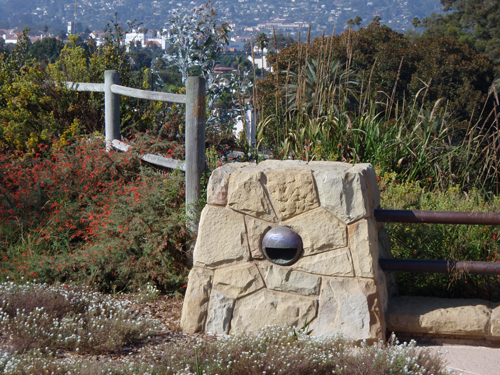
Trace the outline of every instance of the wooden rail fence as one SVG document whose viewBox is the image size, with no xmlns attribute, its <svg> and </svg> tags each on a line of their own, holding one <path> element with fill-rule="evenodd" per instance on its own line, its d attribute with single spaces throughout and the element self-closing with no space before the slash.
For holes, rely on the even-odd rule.
<svg viewBox="0 0 500 375">
<path fill-rule="evenodd" d="M 205 80 L 201 77 L 188 77 L 186 84 L 186 95 L 156 92 L 125 87 L 119 84 L 119 73 L 115 70 L 106 70 L 103 84 L 97 83 L 66 82 L 67 88 L 74 91 L 103 92 L 105 104 L 105 138 L 107 150 L 112 147 L 124 151 L 129 150 L 131 146 L 121 141 L 120 126 L 120 99 L 121 95 L 141 99 L 182 104 L 186 104 L 185 137 L 185 161 L 182 161 L 151 154 L 142 155 L 141 160 L 163 167 L 182 170 L 186 172 L 185 183 L 185 190 L 186 212 L 189 217 L 195 215 L 197 210 L 195 202 L 201 198 L 201 187 L 200 180 L 205 167 L 205 123 L 206 95 Z"/>
</svg>

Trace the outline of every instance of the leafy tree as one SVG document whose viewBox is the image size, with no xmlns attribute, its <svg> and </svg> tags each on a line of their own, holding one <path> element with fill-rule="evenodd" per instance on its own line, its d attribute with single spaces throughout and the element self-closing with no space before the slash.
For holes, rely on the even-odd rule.
<svg viewBox="0 0 500 375">
<path fill-rule="evenodd" d="M 353 21 L 353 24 L 356 26 L 360 26 L 363 19 L 358 15 L 357 14 Z"/>
<path fill-rule="evenodd" d="M 58 34 L 58 38 L 62 39 L 60 40 L 65 40 L 67 37 L 67 35 L 65 31 L 64 30 L 60 30 Z"/>
<path fill-rule="evenodd" d="M 426 91 L 424 107 L 431 109 L 437 99 L 443 99 L 455 116 L 465 120 L 472 118 L 477 121 L 481 110 L 476 106 L 485 102 L 490 86 L 494 78 L 494 68 L 487 58 L 478 54 L 471 48 L 450 38 L 423 37 L 416 44 L 409 41 L 403 35 L 386 27 L 372 22 L 368 27 L 325 38 L 316 38 L 311 46 L 297 43 L 279 52 L 273 61 L 273 72 L 259 84 L 261 103 L 275 102 L 275 96 L 283 86 L 284 82 L 277 83 L 278 79 L 283 80 L 291 72 L 297 73 L 300 66 L 305 66 L 308 61 L 325 59 L 325 46 L 329 46 L 327 56 L 333 61 L 338 61 L 360 74 L 363 90 L 370 90 L 372 99 L 384 104 L 379 109 L 384 111 L 385 103 L 403 103 L 407 98 L 414 97 L 420 91 L 420 98 L 424 97 L 423 92 Z"/>
<path fill-rule="evenodd" d="M 241 76 L 242 71 L 245 70 L 250 70 L 251 66 L 251 64 L 249 60 L 247 59 L 246 55 L 242 54 L 241 55 L 237 55 L 235 56 L 235 60 L 234 62 L 238 71 L 238 76 Z"/>
<path fill-rule="evenodd" d="M 383 19 L 378 15 L 376 15 L 372 18 L 372 22 L 377 23 L 378 23 Z"/>
<path fill-rule="evenodd" d="M 268 45 L 269 39 L 267 35 L 263 32 L 260 32 L 255 38 L 256 44 L 261 51 L 262 55 L 263 53 L 263 49 L 267 47 Z"/>
<path fill-rule="evenodd" d="M 106 38 L 106 43 L 98 47 L 90 46 L 86 49 L 80 46 L 76 36 L 70 36 L 70 42 L 64 46 L 56 62 L 47 66 L 34 59 L 30 51 L 30 43 L 26 29 L 11 54 L 0 54 L 0 148 L 35 153 L 47 146 L 64 146 L 82 131 L 88 134 L 101 130 L 103 122 L 103 98 L 101 93 L 73 92 L 64 87 L 63 81 L 103 83 L 104 70 L 114 69 L 119 71 L 121 84 L 131 87 L 138 87 L 137 83 L 132 80 L 130 69 L 130 59 L 121 43 L 124 31 L 114 22 Z M 124 115 L 121 128 L 126 131 L 129 126 L 154 128 L 154 109 L 146 115 L 138 101 L 124 97 L 121 101 L 121 111 Z M 139 87 L 142 88 L 143 78 L 139 77 Z"/>
<path fill-rule="evenodd" d="M 351 18 L 347 20 L 346 23 L 349 28 L 352 28 L 355 24 L 353 19 Z"/>
<path fill-rule="evenodd" d="M 277 49 L 280 50 L 287 47 L 291 46 L 295 41 L 292 36 L 285 36 L 281 33 L 275 35 L 276 45 Z"/>
<path fill-rule="evenodd" d="M 29 54 L 40 62 L 45 61 L 49 63 L 54 63 L 58 59 L 61 52 L 64 47 L 64 43 L 60 40 L 56 38 L 49 38 L 51 37 L 34 42 L 29 48 Z"/>
<path fill-rule="evenodd" d="M 218 56 L 223 50 L 223 46 L 228 44 L 228 38 L 229 26 L 225 23 L 219 26 L 217 25 L 216 12 L 211 2 L 195 8 L 190 13 L 182 14 L 177 10 L 173 12 L 171 18 L 167 21 L 168 27 L 168 35 L 167 40 L 173 47 L 173 51 L 164 55 L 163 58 L 171 65 L 177 66 L 182 75 L 182 82 L 186 81 L 190 69 L 194 67 L 199 68 L 204 76 L 213 71 Z"/>
<path fill-rule="evenodd" d="M 479 107 L 485 100 L 494 77 L 494 70 L 490 61 L 483 56 L 479 55 L 469 46 L 450 38 L 438 38 L 425 36 L 416 43 L 414 50 L 415 71 L 408 86 L 409 95 L 416 95 L 418 91 L 430 83 L 425 99 L 432 103 L 442 98 L 448 101 L 448 108 L 454 115 L 466 120 L 473 114 L 476 120 L 482 108 Z M 487 109 L 484 113 L 490 113 Z"/>
<path fill-rule="evenodd" d="M 466 43 L 473 47 L 476 51 L 485 55 L 497 64 L 500 64 L 500 2 L 488 0 L 441 0 L 445 11 L 452 11 L 444 15 L 434 15 L 428 18 L 425 26 L 427 27 L 425 34 L 438 37 L 443 36 L 451 37 L 461 42 Z"/>
<path fill-rule="evenodd" d="M 412 20 L 411 22 L 415 29 L 419 27 L 421 24 L 421 22 L 417 16 L 415 16 Z"/>
</svg>

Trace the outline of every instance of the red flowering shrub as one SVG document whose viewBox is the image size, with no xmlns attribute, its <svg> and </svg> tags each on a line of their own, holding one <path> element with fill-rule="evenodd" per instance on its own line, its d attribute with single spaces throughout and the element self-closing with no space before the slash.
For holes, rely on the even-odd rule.
<svg viewBox="0 0 500 375">
<path fill-rule="evenodd" d="M 162 173 L 142 164 L 134 153 L 106 152 L 100 139 L 82 139 L 63 148 L 43 146 L 41 153 L 28 157 L 19 152 L 1 154 L 0 159 L 0 247 L 2 259 L 2 277 L 35 279 L 48 282 L 85 282 L 105 291 L 126 290 L 153 280 L 161 291 L 172 292 L 181 289 L 184 282 L 186 256 L 182 249 L 186 239 L 184 211 L 184 175 L 180 172 Z M 170 141 L 163 146 L 173 151 L 166 152 L 175 156 L 183 154 L 183 149 Z M 142 139 L 142 144 L 136 147 L 137 151 L 149 152 L 152 141 Z"/>
</svg>

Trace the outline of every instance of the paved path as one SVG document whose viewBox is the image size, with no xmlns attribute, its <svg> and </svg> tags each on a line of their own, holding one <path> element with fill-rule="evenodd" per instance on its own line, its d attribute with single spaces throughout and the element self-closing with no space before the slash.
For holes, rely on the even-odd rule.
<svg viewBox="0 0 500 375">
<path fill-rule="evenodd" d="M 455 370 L 452 374 L 473 375 L 500 375 L 500 348 L 493 348 L 478 346 L 454 345 L 436 345 L 421 345 L 429 348 L 433 351 L 443 353 L 445 359 L 448 363 L 448 369 Z"/>
</svg>

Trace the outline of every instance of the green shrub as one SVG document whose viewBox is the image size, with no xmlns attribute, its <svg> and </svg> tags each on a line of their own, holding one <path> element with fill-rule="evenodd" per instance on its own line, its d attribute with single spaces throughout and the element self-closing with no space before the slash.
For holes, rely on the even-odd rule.
<svg viewBox="0 0 500 375">
<path fill-rule="evenodd" d="M 18 281 L 23 277 L 50 283 L 57 281 L 84 283 L 105 291 L 117 291 L 134 289 L 151 281 L 162 291 L 171 293 L 182 290 L 187 259 L 182 246 L 187 242 L 184 222 L 184 175 L 180 172 L 162 174 L 141 163 L 136 153 L 105 152 L 101 138 L 79 139 L 64 148 L 42 147 L 43 156 L 36 154 L 34 158 L 5 153 L 0 156 L 0 248 L 2 255 L 2 276 Z M 137 153 L 144 153 L 159 145 L 150 138 L 135 140 Z M 172 149 L 172 154 L 182 153 L 176 143 L 167 143 Z"/>
<path fill-rule="evenodd" d="M 132 76 L 130 65 L 130 58 L 120 42 L 123 31 L 118 24 L 110 26 L 115 31 L 108 33 L 105 44 L 97 47 L 90 42 L 88 51 L 78 44 L 75 37 L 70 37 L 70 43 L 64 46 L 57 61 L 47 65 L 32 58 L 28 52 L 29 40 L 26 30 L 21 36 L 14 52 L 8 55 L 0 55 L 0 148 L 27 152 L 33 155 L 40 151 L 40 145 L 50 147 L 55 143 L 61 147 L 79 135 L 102 131 L 104 127 L 104 97 L 102 93 L 76 92 L 66 88 L 65 82 L 87 82 L 104 83 L 104 70 L 117 70 L 120 76 L 120 84 L 124 86 L 149 89 L 149 74 L 146 70 Z M 183 124 L 183 109 L 172 111 L 171 106 L 163 103 L 135 99 L 123 96 L 120 102 L 122 123 L 121 130 L 123 135 L 129 136 L 131 131 L 144 131 L 148 129 L 156 132 L 165 125 L 175 123 L 178 116 Z M 177 129 L 176 136 L 182 138 L 182 133 Z"/>
<path fill-rule="evenodd" d="M 21 37 L 15 51 L 7 56 L 0 55 L 0 149 L 8 148 L 16 150 L 28 151 L 33 154 L 39 151 L 38 144 L 51 145 L 55 138 L 63 144 L 79 134 L 81 128 L 80 119 L 84 116 L 75 116 L 76 107 L 67 90 L 55 85 L 49 80 L 43 65 L 28 57 L 27 46 L 29 42 L 26 31 Z M 89 121 L 94 120 L 89 112 Z"/>
</svg>

